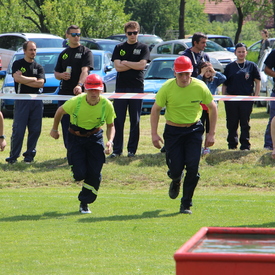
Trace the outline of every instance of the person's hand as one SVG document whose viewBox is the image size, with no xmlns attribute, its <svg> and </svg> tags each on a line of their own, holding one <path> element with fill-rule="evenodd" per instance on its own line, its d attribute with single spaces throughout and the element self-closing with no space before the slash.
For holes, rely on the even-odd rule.
<svg viewBox="0 0 275 275">
<path fill-rule="evenodd" d="M 18 69 L 15 73 L 18 75 L 22 75 L 22 72 L 19 70 Z"/>
<path fill-rule="evenodd" d="M 215 138 L 214 135 L 207 133 L 206 136 L 204 147 L 209 147 L 213 146 L 215 142 Z"/>
<path fill-rule="evenodd" d="M 6 146 L 6 140 L 4 139 L 0 139 L 0 150 L 3 151 L 4 151 L 4 150 Z"/>
<path fill-rule="evenodd" d="M 82 87 L 78 85 L 73 89 L 73 93 L 76 95 L 83 93 L 82 92 Z"/>
<path fill-rule="evenodd" d="M 71 74 L 67 72 L 63 72 L 62 75 L 62 79 L 67 80 L 69 80 L 71 78 Z"/>
<path fill-rule="evenodd" d="M 113 146 L 113 142 L 112 141 L 108 141 L 106 144 L 105 150 L 105 154 L 110 154 L 112 152 Z"/>
<path fill-rule="evenodd" d="M 155 147 L 159 149 L 163 148 L 162 147 L 161 142 L 163 145 L 163 141 L 161 137 L 157 134 L 153 135 L 152 136 L 152 142 L 154 146 Z"/>
<path fill-rule="evenodd" d="M 59 131 L 54 129 L 51 129 L 50 136 L 54 138 L 54 139 L 58 139 L 60 135 L 59 136 Z"/>
<path fill-rule="evenodd" d="M 208 66 L 204 67 L 201 69 L 201 75 L 204 76 L 208 68 Z"/>
</svg>

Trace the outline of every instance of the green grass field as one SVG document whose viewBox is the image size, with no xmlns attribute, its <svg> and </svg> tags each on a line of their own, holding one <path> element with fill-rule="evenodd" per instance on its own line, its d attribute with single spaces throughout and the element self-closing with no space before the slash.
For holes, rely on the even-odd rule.
<svg viewBox="0 0 275 275">
<path fill-rule="evenodd" d="M 0 210 L 1 233 L 0 238 L 0 274 L 146 274 L 175 274 L 175 262 L 173 258 L 174 252 L 203 226 L 240 227 L 275 227 L 274 202 L 275 191 L 274 166 L 275 162 L 270 157 L 270 151 L 263 150 L 263 137 L 268 117 L 264 108 L 254 108 L 251 121 L 251 151 L 228 151 L 226 141 L 225 117 L 222 103 L 220 103 L 216 142 L 209 155 L 202 158 L 200 167 L 201 179 L 194 195 L 193 215 L 178 214 L 181 199 L 171 200 L 168 196 L 168 187 L 170 182 L 166 175 L 165 156 L 151 145 L 149 116 L 143 116 L 141 120 L 141 136 L 139 149 L 136 157 L 130 159 L 125 156 L 116 159 L 108 160 L 102 171 L 103 180 L 97 201 L 91 206 L 92 214 L 82 215 L 78 212 L 77 196 L 81 186 L 73 182 L 69 168 L 66 162 L 62 140 L 53 140 L 49 135 L 53 118 L 43 118 L 43 129 L 37 149 L 37 157 L 33 164 L 27 165 L 22 162 L 23 158 L 13 165 L 6 164 L 5 159 L 9 154 L 9 150 L 12 120 L 6 118 L 5 125 L 8 145 L 4 152 L 0 152 Z M 161 134 L 164 126 L 164 118 L 162 116 L 159 130 Z M 127 137 L 128 124 L 127 120 L 125 137 Z"/>
</svg>

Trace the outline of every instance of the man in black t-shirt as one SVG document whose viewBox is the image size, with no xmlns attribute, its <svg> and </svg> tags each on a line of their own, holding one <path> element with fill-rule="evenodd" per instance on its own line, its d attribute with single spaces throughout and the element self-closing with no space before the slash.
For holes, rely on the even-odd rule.
<svg viewBox="0 0 275 275">
<path fill-rule="evenodd" d="M 127 38 L 126 42 L 116 45 L 113 53 L 112 60 L 117 71 L 116 88 L 116 93 L 144 93 L 144 73 L 143 71 L 150 57 L 150 52 L 147 45 L 137 41 L 138 34 L 140 29 L 139 22 L 131 21 L 125 24 L 124 28 Z M 121 155 L 123 150 L 123 146 L 124 126 L 127 110 L 129 111 L 130 123 L 130 129 L 129 138 L 127 146 L 128 152 L 128 157 L 134 157 L 138 146 L 140 131 L 139 125 L 142 106 L 142 100 L 136 99 L 114 99 L 114 108 L 117 116 L 114 122 L 116 131 L 114 142 L 113 153 L 108 157 L 113 158 Z"/>
<path fill-rule="evenodd" d="M 192 36 L 192 47 L 185 50 L 183 54 L 184 55 L 190 58 L 191 61 L 194 69 L 191 76 L 193 77 L 197 77 L 198 75 L 198 71 L 201 63 L 203 62 L 210 61 L 210 59 L 208 55 L 204 53 L 204 50 L 206 46 L 207 36 L 199 31 Z"/>
<path fill-rule="evenodd" d="M 23 153 L 25 163 L 31 163 L 35 157 L 36 151 L 36 145 L 41 132 L 43 109 L 43 102 L 40 100 L 15 100 L 14 107 L 14 118 L 12 135 L 11 140 L 11 146 L 10 157 L 5 160 L 11 164 L 15 163 L 20 155 L 24 138 L 26 127 L 28 128 L 27 152 Z M 43 67 L 34 61 L 36 54 L 36 44 L 31 41 L 27 41 L 23 44 L 24 58 L 13 62 L 12 69 L 12 73 L 14 80 L 16 93 L 31 94 L 37 94 L 41 93 L 41 88 L 43 88 L 45 81 L 45 75 Z"/>
<path fill-rule="evenodd" d="M 273 148 L 273 144 L 271 134 L 271 122 L 273 118 L 275 115 L 275 101 L 270 101 L 269 118 L 264 137 L 264 148 L 268 150 L 273 150 L 274 147 L 275 149 L 275 143 Z M 264 72 L 269 76 L 271 76 L 273 79 L 274 84 L 275 82 L 275 50 L 272 50 L 264 62 L 265 66 Z M 275 90 L 273 86 L 273 88 L 270 96 L 273 97 L 275 97 Z"/>
<path fill-rule="evenodd" d="M 80 37 L 81 33 L 79 27 L 75 25 L 71 25 L 66 31 L 66 35 L 68 42 L 68 47 L 60 53 L 55 69 L 55 75 L 56 79 L 60 80 L 60 86 L 59 95 L 77 95 L 83 92 L 83 84 L 91 69 L 93 69 L 93 56 L 91 50 L 84 46 L 80 44 Z M 63 139 L 65 147 L 67 149 L 67 137 L 70 120 L 69 119 L 69 115 L 64 115 L 61 122 L 62 126 Z M 61 106 L 66 101 L 59 101 L 58 105 Z"/>
</svg>

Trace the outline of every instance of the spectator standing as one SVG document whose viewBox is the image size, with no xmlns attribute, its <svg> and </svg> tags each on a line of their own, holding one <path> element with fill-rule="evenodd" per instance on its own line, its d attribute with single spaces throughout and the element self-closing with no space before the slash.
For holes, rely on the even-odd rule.
<svg viewBox="0 0 275 275">
<path fill-rule="evenodd" d="M 268 30 L 264 29 L 261 32 L 262 39 L 261 42 L 261 46 L 258 57 L 258 62 L 259 60 L 263 54 L 265 50 L 269 47 L 270 47 L 270 43 L 268 39 L 269 37 L 269 35 Z"/>
<path fill-rule="evenodd" d="M 183 54 L 185 56 L 189 57 L 192 63 L 193 67 L 192 77 L 197 77 L 199 74 L 199 67 L 202 61 L 203 62 L 210 61 L 210 59 L 208 55 L 204 53 L 204 50 L 207 44 L 206 45 L 207 40 L 207 36 L 200 32 L 198 32 L 193 34 L 192 39 L 192 47 L 185 50 Z"/>
<path fill-rule="evenodd" d="M 40 100 L 15 100 L 14 107 L 14 116 L 11 141 L 10 157 L 6 158 L 6 161 L 11 164 L 15 163 L 20 155 L 24 138 L 26 127 L 28 128 L 27 150 L 23 154 L 25 163 L 30 163 L 33 161 L 36 154 L 36 146 L 41 132 L 43 112 L 43 102 Z M 43 67 L 34 61 L 36 54 L 36 44 L 31 41 L 27 41 L 23 44 L 24 58 L 14 61 L 12 68 L 12 73 L 15 85 L 15 90 L 17 94 L 40 94 L 46 80 Z"/>
<path fill-rule="evenodd" d="M 222 73 L 218 72 L 215 71 L 211 63 L 209 62 L 202 62 L 199 67 L 199 71 L 198 72 L 199 74 L 197 78 L 205 82 L 211 93 L 213 95 L 217 94 L 217 90 L 218 86 L 222 84 L 226 79 L 226 78 Z M 201 104 L 203 109 L 201 120 L 201 121 L 205 127 L 205 130 L 207 134 L 209 131 L 209 118 L 208 109 L 206 105 L 205 104 Z M 203 155 L 210 153 L 210 149 L 204 144 L 204 146 L 202 152 Z"/>
<path fill-rule="evenodd" d="M 174 65 L 175 78 L 167 80 L 160 89 L 156 95 L 156 99 L 151 112 L 151 132 L 153 145 L 157 148 L 161 148 L 162 139 L 158 134 L 158 126 L 161 109 L 166 106 L 165 113 L 166 123 L 163 136 L 164 138 L 166 153 L 166 163 L 169 169 L 167 173 L 172 180 L 169 190 L 169 195 L 171 199 L 177 198 L 179 192 L 184 169 L 187 171 L 183 181 L 183 195 L 181 199 L 180 213 L 187 214 L 191 214 L 192 198 L 200 176 L 198 171 L 202 144 L 202 139 L 204 128 L 200 120 L 202 114 L 202 110 L 200 103 L 206 104 L 209 109 L 210 130 L 207 134 L 205 143 L 207 147 L 213 146 L 214 140 L 217 117 L 217 108 L 212 95 L 205 83 L 191 76 L 193 69 L 191 61 L 187 56 L 180 56 L 175 60 Z"/>
<path fill-rule="evenodd" d="M 115 131 L 113 122 L 115 117 L 113 106 L 111 102 L 100 94 L 103 90 L 104 86 L 101 78 L 95 74 L 90 74 L 84 83 L 85 93 L 79 95 L 70 99 L 60 106 L 56 112 L 52 129 L 50 135 L 55 139 L 59 138 L 58 126 L 62 116 L 66 114 L 70 115 L 70 125 L 68 133 L 68 162 L 71 167 L 74 179 L 77 181 L 85 180 L 83 186 L 78 198 L 80 202 L 80 206 L 79 211 L 84 214 L 91 213 L 87 205 L 92 203 L 96 200 L 101 180 L 101 172 L 103 164 L 105 160 L 102 125 L 105 123 L 107 124 L 107 130 L 106 132 L 107 140 L 105 153 L 109 154 L 112 149 Z"/>
<path fill-rule="evenodd" d="M 0 150 L 2 151 L 4 150 L 6 146 L 6 142 L 4 134 L 4 119 L 1 111 L 0 113 Z"/>
<path fill-rule="evenodd" d="M 66 32 L 66 37 L 68 41 L 68 47 L 61 52 L 58 59 L 55 69 L 55 75 L 56 79 L 61 80 L 59 88 L 59 95 L 77 95 L 83 92 L 83 84 L 91 69 L 93 69 L 93 58 L 91 50 L 84 46 L 80 45 L 80 38 L 81 32 L 79 27 L 75 25 L 70 25 Z M 64 115 L 61 122 L 62 126 L 63 139 L 65 148 L 67 148 L 67 140 L 69 124 L 70 119 L 68 115 Z M 66 101 L 59 101 L 58 104 L 60 107 Z"/>
<path fill-rule="evenodd" d="M 125 33 L 127 37 L 127 41 L 116 46 L 113 52 L 112 60 L 117 71 L 116 88 L 115 93 L 144 93 L 144 73 L 143 71 L 150 57 L 150 53 L 148 45 L 138 42 L 137 38 L 140 30 L 139 22 L 131 21 L 124 25 Z M 130 125 L 130 132 L 127 146 L 128 152 L 128 157 L 134 157 L 137 151 L 140 133 L 140 118 L 142 106 L 142 100 L 138 99 L 114 99 L 114 107 L 116 114 L 115 124 L 116 134 L 114 140 L 114 150 L 110 157 L 112 158 L 120 156 L 123 152 L 124 128 L 127 110 L 129 111 Z"/>
<path fill-rule="evenodd" d="M 268 150 L 273 150 L 273 144 L 271 136 L 271 131 L 270 127 L 271 121 L 275 115 L 275 101 L 270 101 L 270 107 L 269 120 L 266 129 L 264 139 L 264 148 Z M 265 66 L 264 72 L 269 76 L 273 77 L 274 84 L 275 82 L 275 50 L 272 50 L 264 62 Z M 271 97 L 275 97 L 275 91 L 273 87 L 271 94 Z"/>
<path fill-rule="evenodd" d="M 275 144 L 275 118 L 273 117 L 271 121 L 271 125 L 270 123 L 271 127 L 270 127 L 271 129 L 271 135 L 273 144 Z M 271 155 L 274 160 L 275 158 L 275 147 L 273 147 L 272 151 L 272 155 Z"/>
<path fill-rule="evenodd" d="M 260 90 L 261 80 L 257 65 L 253 62 L 245 60 L 247 53 L 247 48 L 245 44 L 241 43 L 237 43 L 235 47 L 235 55 L 237 56 L 237 60 L 227 65 L 225 69 L 224 74 L 227 78 L 222 87 L 222 91 L 223 95 L 230 95 L 259 96 Z M 250 142 L 250 127 L 249 123 L 254 101 L 239 101 L 224 101 L 228 133 L 227 140 L 229 149 L 237 149 L 238 141 L 238 126 L 240 123 L 240 131 L 241 131 L 239 140 L 241 145 L 239 150 L 250 150 L 251 145 Z M 254 91 L 254 82 L 255 84 L 255 94 Z"/>
</svg>

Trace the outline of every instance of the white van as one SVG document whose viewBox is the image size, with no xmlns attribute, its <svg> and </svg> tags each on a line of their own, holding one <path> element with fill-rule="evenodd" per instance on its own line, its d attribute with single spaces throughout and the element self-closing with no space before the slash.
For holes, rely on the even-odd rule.
<svg viewBox="0 0 275 275">
<path fill-rule="evenodd" d="M 2 70 L 7 70 L 10 61 L 14 54 L 18 49 L 22 47 L 23 43 L 30 40 L 35 42 L 38 48 L 58 48 L 62 47 L 62 43 L 64 39 L 58 36 L 49 34 L 41 33 L 2 33 L 4 34 L 0 34 L 0 56 L 2 60 Z"/>
</svg>

